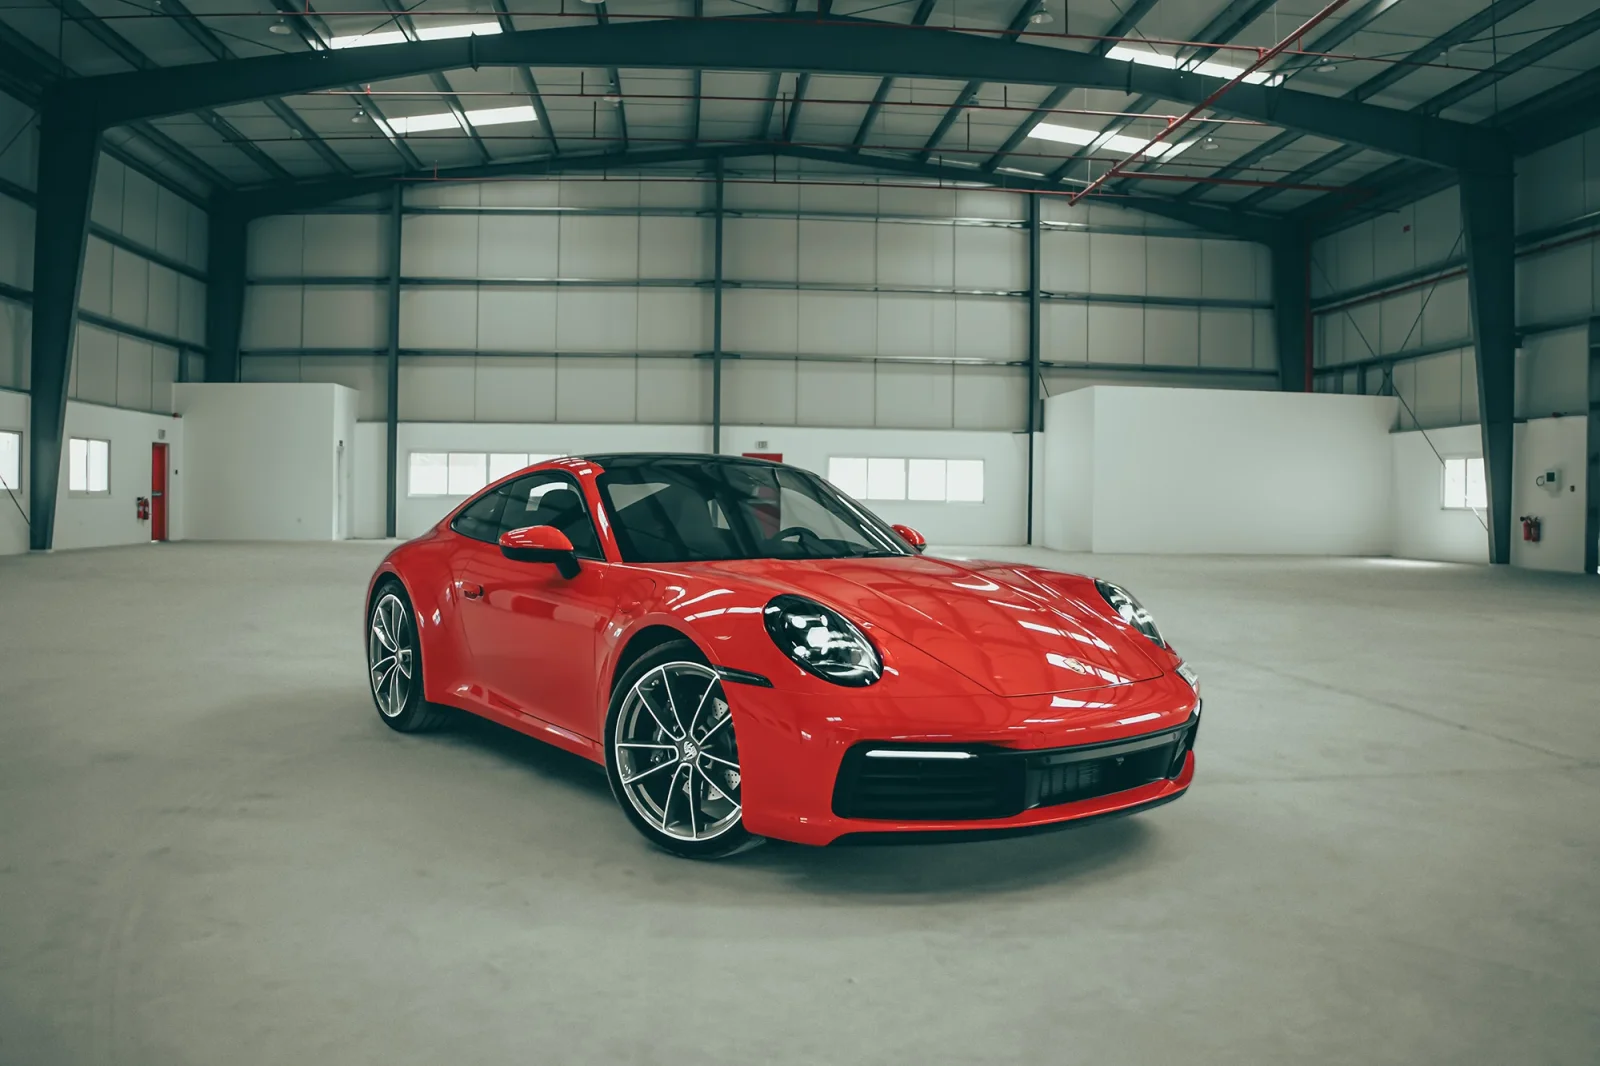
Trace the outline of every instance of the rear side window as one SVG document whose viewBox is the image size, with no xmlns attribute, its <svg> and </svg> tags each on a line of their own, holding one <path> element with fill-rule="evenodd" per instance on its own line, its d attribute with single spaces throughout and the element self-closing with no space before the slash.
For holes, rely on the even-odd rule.
<svg viewBox="0 0 1600 1066">
<path fill-rule="evenodd" d="M 452 530 L 473 539 L 497 544 L 501 528 L 501 519 L 508 499 L 502 490 L 497 490 L 486 494 L 466 507 L 451 524 Z"/>
<path fill-rule="evenodd" d="M 598 538 L 581 492 L 576 484 L 563 475 L 546 473 L 518 479 L 502 489 L 507 499 L 495 537 L 510 530 L 539 525 L 551 526 L 566 534 L 580 557 L 598 560 L 603 558 Z"/>
</svg>

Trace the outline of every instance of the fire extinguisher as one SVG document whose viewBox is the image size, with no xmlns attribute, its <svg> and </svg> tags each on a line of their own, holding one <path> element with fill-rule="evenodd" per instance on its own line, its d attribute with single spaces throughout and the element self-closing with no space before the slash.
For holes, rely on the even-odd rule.
<svg viewBox="0 0 1600 1066">
<path fill-rule="evenodd" d="M 136 516 L 139 521 L 148 521 L 150 518 L 150 501 L 148 497 L 138 497 L 136 500 Z"/>
<path fill-rule="evenodd" d="M 1532 516 L 1522 516 L 1520 520 L 1522 524 L 1524 541 L 1538 543 L 1541 539 L 1542 518 Z"/>
</svg>

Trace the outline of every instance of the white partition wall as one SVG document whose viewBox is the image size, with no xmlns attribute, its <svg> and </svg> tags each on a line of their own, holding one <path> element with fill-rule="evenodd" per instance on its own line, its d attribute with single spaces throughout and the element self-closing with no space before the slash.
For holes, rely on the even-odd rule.
<svg viewBox="0 0 1600 1066">
<path fill-rule="evenodd" d="M 191 446 L 186 475 L 188 535 L 197 540 L 340 540 L 354 523 L 353 474 L 358 467 L 354 414 L 357 401 L 350 389 L 327 384 L 182 384 L 175 388 L 175 397 Z"/>
<path fill-rule="evenodd" d="M 1394 418 L 1394 399 L 1206 390 L 1096 387 L 1046 403 L 1045 546 L 1067 549 L 1135 553 L 1383 555 L 1390 551 L 1392 456 L 1388 432 Z M 1083 469 L 1085 447 L 1091 452 L 1087 477 Z"/>
</svg>

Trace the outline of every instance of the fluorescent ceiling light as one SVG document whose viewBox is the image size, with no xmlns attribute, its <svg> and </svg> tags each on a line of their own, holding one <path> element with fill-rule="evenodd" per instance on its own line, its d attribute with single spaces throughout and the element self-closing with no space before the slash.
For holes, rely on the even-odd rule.
<svg viewBox="0 0 1600 1066">
<path fill-rule="evenodd" d="M 458 38 L 479 35 L 495 35 L 502 32 L 497 21 L 446 26 L 434 26 L 422 25 L 417 30 L 417 36 L 422 40 L 432 40 Z M 366 33 L 332 37 L 329 42 L 332 49 L 375 46 L 407 42 L 407 36 L 400 29 L 384 29 Z"/>
<path fill-rule="evenodd" d="M 1245 68 L 1209 61 L 1193 64 L 1151 51 L 1119 45 L 1107 51 L 1106 58 L 1171 69 L 1180 69 L 1226 79 L 1236 78 L 1244 72 Z M 1245 75 L 1244 82 L 1251 84 L 1279 85 L 1284 79 L 1283 75 L 1258 71 Z"/>
<path fill-rule="evenodd" d="M 536 113 L 531 104 L 498 108 L 465 111 L 468 122 L 475 127 L 537 121 Z M 437 114 L 391 118 L 387 121 L 396 134 L 406 134 L 460 128 L 457 120 L 451 111 Z"/>
<path fill-rule="evenodd" d="M 1117 152 L 1131 154 L 1142 150 L 1148 142 L 1148 138 L 1116 134 L 1106 135 L 1099 131 L 1041 121 L 1028 133 L 1029 137 L 1082 146 L 1105 147 Z M 1150 158 L 1169 158 L 1186 150 L 1193 141 L 1174 143 L 1158 143 L 1149 147 L 1144 154 Z"/>
</svg>

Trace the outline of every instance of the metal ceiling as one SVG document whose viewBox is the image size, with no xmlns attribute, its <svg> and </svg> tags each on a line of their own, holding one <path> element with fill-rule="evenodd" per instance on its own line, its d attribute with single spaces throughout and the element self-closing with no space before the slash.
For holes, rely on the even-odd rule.
<svg viewBox="0 0 1600 1066">
<path fill-rule="evenodd" d="M 0 9 L 0 62 L 6 87 L 82 89 L 126 150 L 200 193 L 519 164 L 558 170 L 587 155 L 625 166 L 630 155 L 804 155 L 812 165 L 869 160 L 899 174 L 918 163 L 936 177 L 965 170 L 1022 187 L 1076 192 L 1130 153 L 1114 133 L 1142 144 L 1228 79 L 1177 70 L 1207 61 L 1241 70 L 1326 5 L 1322 0 L 619 0 L 594 5 L 573 0 L 272 0 L 44 0 Z M 1553 121 L 1563 130 L 1600 98 L 1600 4 L 1570 0 L 1367 0 L 1347 3 L 1265 68 L 1285 84 L 1234 86 L 1184 135 L 1187 151 L 1132 167 L 1102 190 L 1110 195 L 1321 216 L 1373 200 L 1379 183 L 1471 167 L 1512 142 L 1496 120 L 1544 94 L 1549 110 L 1520 108 L 1517 140 Z M 1029 136 L 1041 120 L 1085 131 L 1083 146 Z M 522 106 L 528 120 L 489 125 L 471 113 Z M 448 27 L 481 25 L 498 35 L 431 40 Z M 448 128 L 403 132 L 405 120 L 444 115 Z M 1130 49 L 1160 57 L 1157 65 L 1122 60 Z M 389 45 L 331 48 L 363 36 Z"/>
</svg>

